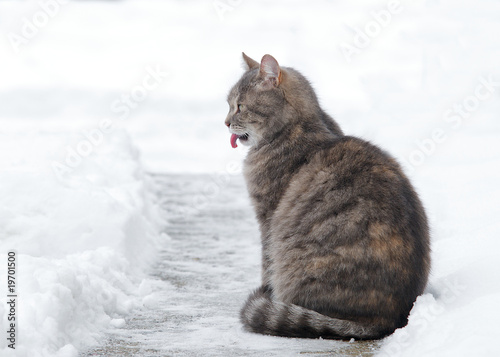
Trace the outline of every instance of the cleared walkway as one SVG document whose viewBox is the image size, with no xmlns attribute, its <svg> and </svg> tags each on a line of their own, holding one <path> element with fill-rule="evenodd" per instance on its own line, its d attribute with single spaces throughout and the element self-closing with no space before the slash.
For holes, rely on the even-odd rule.
<svg viewBox="0 0 500 357">
<path fill-rule="evenodd" d="M 155 268 L 152 278 L 161 280 L 164 287 L 155 308 L 143 311 L 127 320 L 126 327 L 108 332 L 109 338 L 104 345 L 87 352 L 85 356 L 306 356 L 372 356 L 379 343 L 370 341 L 362 342 L 357 341 L 351 342 L 297 339 L 263 336 L 244 332 L 238 320 L 239 310 L 251 290 L 259 285 L 260 273 L 260 245 L 258 227 L 246 191 L 243 180 L 240 176 L 216 177 L 205 175 L 162 175 L 154 177 L 158 184 L 162 205 L 169 223 L 164 231 L 172 238 L 162 252 L 162 258 Z"/>
</svg>

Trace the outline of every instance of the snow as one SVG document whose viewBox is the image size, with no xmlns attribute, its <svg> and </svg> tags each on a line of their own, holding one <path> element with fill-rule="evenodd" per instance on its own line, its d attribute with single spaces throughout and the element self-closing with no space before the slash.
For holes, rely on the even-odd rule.
<svg viewBox="0 0 500 357">
<path fill-rule="evenodd" d="M 500 354 L 496 340 L 500 283 L 495 274 L 500 268 L 499 251 L 500 143 L 500 51 L 494 39 L 499 30 L 500 3 L 493 1 L 361 1 L 351 4 L 322 0 L 307 3 L 296 1 L 92 1 L 0 1 L 1 57 L 0 80 L 0 261 L 6 262 L 8 250 L 15 249 L 18 260 L 20 333 L 16 353 L 8 349 L 6 339 L 0 338 L 1 355 L 25 356 L 72 356 L 132 327 L 133 316 L 168 310 L 173 321 L 191 307 L 186 296 L 167 279 L 179 265 L 189 271 L 191 293 L 209 289 L 194 278 L 200 269 L 191 261 L 175 261 L 160 280 L 155 274 L 176 243 L 163 234 L 163 215 L 171 222 L 177 208 L 185 214 L 208 214 L 211 202 L 226 188 L 220 178 L 238 166 L 245 154 L 245 148 L 232 149 L 224 123 L 227 91 L 241 73 L 241 50 L 256 59 L 269 52 L 283 65 L 297 68 L 311 80 L 324 108 L 335 117 L 345 132 L 372 141 L 390 152 L 402 163 L 426 206 L 432 229 L 433 267 L 427 292 L 417 300 L 408 325 L 382 341 L 376 349 L 381 356 L 459 356 Z M 258 242 L 250 231 L 240 237 L 254 253 L 240 264 L 232 260 L 216 262 L 246 272 L 232 288 L 231 310 L 217 318 L 215 305 L 206 304 L 207 320 L 194 316 L 196 326 L 180 324 L 180 335 L 174 336 L 172 330 L 158 331 L 155 349 L 162 351 L 171 340 L 187 355 L 196 351 L 181 343 L 199 337 L 213 356 L 230 346 L 263 351 L 273 354 L 336 350 L 342 346 L 332 341 L 305 341 L 255 336 L 242 332 L 235 316 L 238 307 L 258 279 Z M 146 173 L 189 173 L 186 182 L 196 173 L 217 173 L 217 179 L 192 187 L 193 201 L 186 206 L 174 200 L 159 210 L 156 200 L 172 192 L 162 192 Z M 211 251 L 192 245 L 193 252 L 207 259 L 224 245 L 222 237 Z M 5 330 L 8 304 L 1 284 L 0 316 Z M 215 233 L 223 227 L 208 220 L 205 229 Z M 228 268 L 224 271 L 229 280 L 240 274 Z M 212 286 L 223 291 L 227 286 L 212 279 Z M 249 202 L 228 200 L 234 209 Z M 6 269 L 0 269 L 0 281 L 6 282 Z M 174 305 L 174 298 L 185 299 L 186 304 Z M 17 46 L 12 45 L 13 35 L 21 36 Z M 139 331 L 131 342 L 142 343 Z"/>
<path fill-rule="evenodd" d="M 83 135 L 60 128 L 31 127 L 2 129 L 0 144 L 1 217 L 0 234 L 0 259 L 6 267 L 8 252 L 15 252 L 17 269 L 15 274 L 17 294 L 16 316 L 17 341 L 15 350 L 9 348 L 7 338 L 0 339 L 1 356 L 76 356 L 79 348 L 99 342 L 100 331 L 111 326 L 119 327 L 124 325 L 123 317 L 146 304 L 151 291 L 137 289 L 142 284 L 146 284 L 148 277 L 145 272 L 157 255 L 156 251 L 161 239 L 158 230 L 162 223 L 151 195 L 152 186 L 140 165 L 137 151 L 132 145 L 128 136 L 122 130 L 107 134 L 106 139 L 70 173 L 63 176 L 56 174 L 51 166 L 70 143 L 85 140 Z M 1 269 L 2 290 L 0 313 L 3 329 L 11 324 L 7 320 L 8 308 L 5 282 L 7 270 Z"/>
<path fill-rule="evenodd" d="M 170 284 L 174 289 L 158 290 L 156 296 L 157 308 L 149 310 L 143 310 L 126 319 L 126 328 L 109 331 L 105 343 L 85 351 L 84 356 L 104 356 L 117 355 L 117 345 L 122 354 L 138 356 L 290 356 L 309 353 L 345 356 L 355 353 L 372 353 L 379 342 L 373 341 L 351 343 L 341 341 L 286 339 L 247 333 L 243 331 L 238 321 L 239 311 L 250 290 L 259 285 L 260 250 L 258 230 L 247 195 L 243 195 L 244 183 L 239 171 L 235 170 L 215 177 L 209 174 L 189 175 L 170 174 L 154 176 L 158 188 L 163 194 L 160 202 L 168 216 L 168 224 L 164 229 L 171 238 L 167 247 L 161 253 L 154 275 Z M 205 204 L 194 209 L 193 202 L 198 202 L 203 198 Z M 223 186 L 223 190 L 214 189 Z"/>
</svg>

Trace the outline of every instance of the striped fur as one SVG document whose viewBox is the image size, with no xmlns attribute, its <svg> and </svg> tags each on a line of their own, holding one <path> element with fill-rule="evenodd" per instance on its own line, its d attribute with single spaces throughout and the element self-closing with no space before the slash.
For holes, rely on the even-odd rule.
<svg viewBox="0 0 500 357">
<path fill-rule="evenodd" d="M 361 339 L 371 339 L 383 337 L 393 330 L 367 323 L 363 323 L 329 317 L 312 310 L 297 305 L 284 303 L 272 298 L 271 293 L 262 287 L 250 295 L 240 313 L 240 318 L 246 330 L 251 332 L 277 336 L 307 338 L 342 339 L 348 339 L 352 338 Z"/>
<path fill-rule="evenodd" d="M 250 295 L 241 312 L 241 320 L 246 330 L 264 334 L 292 337 L 346 339 L 379 339 L 406 325 L 408 315 L 416 298 L 425 288 L 430 267 L 429 231 L 424 209 L 410 182 L 394 159 L 378 147 L 361 139 L 344 135 L 336 122 L 321 109 L 314 91 L 307 80 L 293 68 L 280 67 L 273 57 L 265 55 L 260 63 L 243 56 L 249 69 L 231 90 L 228 99 L 230 110 L 225 123 L 243 144 L 250 146 L 244 165 L 245 180 L 260 227 L 262 244 L 262 287 Z"/>
</svg>

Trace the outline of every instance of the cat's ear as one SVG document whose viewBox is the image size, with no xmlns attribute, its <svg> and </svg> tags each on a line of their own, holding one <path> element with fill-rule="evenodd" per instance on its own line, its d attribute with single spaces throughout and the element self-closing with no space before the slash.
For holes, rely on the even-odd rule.
<svg viewBox="0 0 500 357">
<path fill-rule="evenodd" d="M 259 66 L 259 63 L 248 56 L 243 52 L 242 53 L 242 54 L 245 64 L 246 62 L 247 70 L 249 70 L 260 67 Z"/>
<path fill-rule="evenodd" d="M 278 87 L 282 80 L 282 72 L 278 63 L 276 59 L 270 55 L 266 53 L 263 57 L 260 64 L 260 70 L 259 75 L 264 81 L 265 87 L 272 86 Z"/>
</svg>

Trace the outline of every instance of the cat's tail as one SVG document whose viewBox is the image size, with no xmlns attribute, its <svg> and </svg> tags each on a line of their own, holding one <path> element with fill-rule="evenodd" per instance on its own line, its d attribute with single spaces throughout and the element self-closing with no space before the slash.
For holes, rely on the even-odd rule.
<svg viewBox="0 0 500 357">
<path fill-rule="evenodd" d="M 262 287 L 251 294 L 241 311 L 240 317 L 245 329 L 248 331 L 262 334 L 289 337 L 312 338 L 345 339 L 355 338 L 358 339 L 377 339 L 385 336 L 393 330 L 371 324 L 363 324 L 358 322 L 330 317 L 300 306 L 292 304 L 286 304 L 272 298 L 270 292 Z"/>
</svg>

